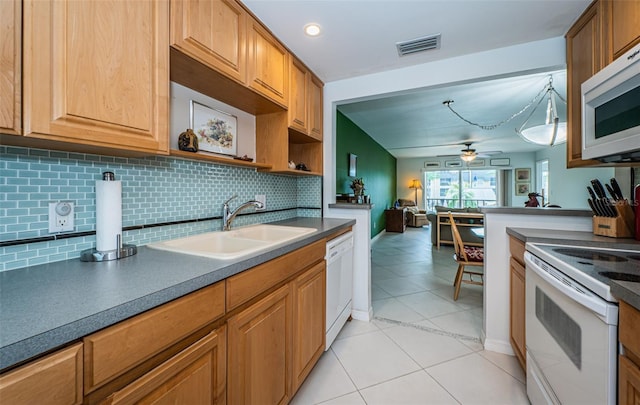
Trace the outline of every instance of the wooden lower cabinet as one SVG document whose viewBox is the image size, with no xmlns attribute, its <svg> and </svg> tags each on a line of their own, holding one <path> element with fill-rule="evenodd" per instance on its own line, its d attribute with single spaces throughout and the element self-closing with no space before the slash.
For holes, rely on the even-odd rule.
<svg viewBox="0 0 640 405">
<path fill-rule="evenodd" d="M 510 260 L 510 339 L 512 347 L 523 370 L 526 370 L 526 354 L 525 321 L 525 268 L 512 257 Z"/>
<path fill-rule="evenodd" d="M 511 235 L 509 238 L 511 259 L 510 257 L 510 342 L 516 356 L 523 370 L 526 372 L 526 328 L 525 317 L 526 307 L 525 292 L 526 288 L 525 283 L 526 278 L 524 262 L 525 243 Z"/>
<path fill-rule="evenodd" d="M 619 301 L 619 339 L 620 343 L 624 349 L 618 358 L 619 362 L 618 379 L 618 404 L 623 405 L 636 405 L 640 404 L 640 338 L 640 311 L 630 305 L 624 301 Z"/>
<path fill-rule="evenodd" d="M 288 403 L 323 353 L 325 344 L 326 263 L 323 259 L 327 241 L 321 239 L 297 250 L 84 337 L 81 342 L 0 375 L 0 404 L 119 404 L 279 404 Z"/>
<path fill-rule="evenodd" d="M 228 320 L 229 332 L 227 385 L 229 404 L 287 404 L 290 399 L 291 388 L 289 375 L 292 350 L 292 317 L 291 284 L 286 284 Z"/>
<path fill-rule="evenodd" d="M 106 400 L 105 404 L 199 404 L 206 404 L 210 405 L 226 403 L 226 327 L 222 326 L 159 366 L 121 390 L 114 393 Z"/>
<path fill-rule="evenodd" d="M 82 377 L 82 343 L 78 343 L 0 376 L 0 404 L 23 405 L 39 404 L 62 405 L 81 404 L 83 400 Z"/>
<path fill-rule="evenodd" d="M 293 283 L 294 318 L 293 327 L 293 393 L 297 390 L 314 366 L 324 351 L 325 344 L 326 278 L 326 268 L 324 260 L 301 275 Z"/>
<path fill-rule="evenodd" d="M 618 377 L 619 381 L 619 394 L 618 403 L 621 405 L 636 405 L 640 404 L 640 368 L 635 364 L 623 356 L 619 356 L 619 373 Z"/>
</svg>

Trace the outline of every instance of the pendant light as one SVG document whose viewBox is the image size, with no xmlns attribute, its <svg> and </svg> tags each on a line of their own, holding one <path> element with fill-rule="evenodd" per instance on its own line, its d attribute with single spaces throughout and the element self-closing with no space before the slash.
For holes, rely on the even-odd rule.
<svg viewBox="0 0 640 405">
<path fill-rule="evenodd" d="M 544 124 L 526 127 L 530 119 L 544 98 L 541 98 L 520 128 L 516 129 L 516 133 L 522 137 L 525 141 L 539 145 L 548 146 L 553 146 L 561 143 L 566 142 L 566 122 L 559 122 L 559 118 L 557 112 L 555 97 L 557 93 L 552 84 L 552 77 L 550 77 L 548 85 L 546 87 L 547 102 L 546 119 Z"/>
</svg>

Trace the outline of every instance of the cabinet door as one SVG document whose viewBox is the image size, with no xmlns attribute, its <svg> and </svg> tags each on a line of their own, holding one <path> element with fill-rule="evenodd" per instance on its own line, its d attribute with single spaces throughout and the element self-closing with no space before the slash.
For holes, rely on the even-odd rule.
<svg viewBox="0 0 640 405">
<path fill-rule="evenodd" d="M 518 360 L 524 371 L 526 367 L 525 312 L 525 269 L 517 260 L 512 257 L 510 259 L 510 336 L 511 344 Z"/>
<path fill-rule="evenodd" d="M 171 2 L 171 45 L 186 54 L 233 79 L 244 84 L 246 80 L 246 26 L 247 14 L 237 1 L 231 0 L 180 0 Z"/>
<path fill-rule="evenodd" d="M 240 313 L 230 318 L 228 322 L 229 343 L 227 383 L 229 404 L 286 404 L 290 399 L 290 376 L 292 327 L 291 323 L 292 315 L 290 285 L 288 284 L 273 292 Z"/>
<path fill-rule="evenodd" d="M 36 404 L 62 405 L 81 404 L 83 400 L 82 379 L 82 343 L 74 345 L 0 376 L 0 403 L 18 405 L 23 404 L 27 405 Z"/>
<path fill-rule="evenodd" d="M 20 106 L 21 60 L 21 0 L 2 0 L 0 4 L 0 115 L 0 133 L 20 134 L 21 128 Z"/>
<path fill-rule="evenodd" d="M 635 405 L 640 404 L 640 368 L 629 360 L 629 359 L 623 356 L 619 356 L 619 374 L 618 378 L 619 382 L 618 403 L 622 405 Z"/>
<path fill-rule="evenodd" d="M 283 107 L 286 108 L 288 104 L 289 60 L 289 54 L 282 44 L 261 25 L 254 18 L 249 18 L 248 27 L 248 83 L 249 87 Z"/>
<path fill-rule="evenodd" d="M 293 339 L 293 393 L 300 386 L 324 351 L 325 342 L 326 278 L 326 266 L 324 260 L 297 278 L 294 282 L 293 295 L 294 308 Z"/>
<path fill-rule="evenodd" d="M 310 75 L 310 80 L 309 89 L 310 93 L 309 108 L 309 135 L 318 140 L 322 140 L 323 136 L 323 83 L 318 78 L 313 75 Z"/>
<path fill-rule="evenodd" d="M 289 84 L 290 96 L 288 108 L 289 127 L 294 129 L 304 134 L 308 134 L 309 130 L 309 121 L 308 106 L 310 93 L 309 92 L 309 74 L 307 69 L 300 61 L 291 56 L 290 71 L 290 80 Z"/>
<path fill-rule="evenodd" d="M 568 122 L 567 131 L 567 167 L 579 167 L 600 164 L 595 160 L 581 160 L 582 153 L 581 96 L 581 84 L 604 66 L 604 56 L 607 52 L 603 48 L 606 42 L 602 40 L 601 22 L 602 18 L 602 2 L 594 2 L 572 27 L 566 35 L 567 55 L 567 118 Z"/>
<path fill-rule="evenodd" d="M 609 0 L 610 6 L 611 19 L 610 24 L 606 24 L 604 27 L 610 30 L 609 34 L 611 39 L 613 58 L 611 59 L 616 59 L 636 44 L 640 42 L 640 1 L 613 0 Z"/>
<path fill-rule="evenodd" d="M 24 0 L 24 13 L 23 110 L 25 136 L 110 148 L 168 154 L 169 33 L 169 0 L 105 1 Z"/>
<path fill-rule="evenodd" d="M 226 404 L 225 390 L 226 378 L 226 330 L 224 326 L 205 337 L 121 390 L 116 392 L 110 396 L 107 402 L 114 404 L 208 404 Z"/>
</svg>

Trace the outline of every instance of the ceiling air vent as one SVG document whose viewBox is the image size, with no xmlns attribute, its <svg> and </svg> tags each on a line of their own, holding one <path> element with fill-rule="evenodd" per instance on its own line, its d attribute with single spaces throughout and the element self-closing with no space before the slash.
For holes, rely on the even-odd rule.
<svg viewBox="0 0 640 405">
<path fill-rule="evenodd" d="M 403 56 L 419 52 L 436 49 L 440 49 L 440 42 L 441 34 L 436 34 L 402 42 L 396 43 L 399 55 Z"/>
</svg>

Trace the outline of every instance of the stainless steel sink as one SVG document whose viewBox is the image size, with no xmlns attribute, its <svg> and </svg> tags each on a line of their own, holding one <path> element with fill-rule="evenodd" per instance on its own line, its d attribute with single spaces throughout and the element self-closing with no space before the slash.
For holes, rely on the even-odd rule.
<svg viewBox="0 0 640 405">
<path fill-rule="evenodd" d="M 275 247 L 286 242 L 292 241 L 314 232 L 316 228 L 296 227 L 262 224 L 225 231 L 210 232 L 192 236 L 147 244 L 149 248 L 225 260 L 236 259 Z"/>
</svg>

